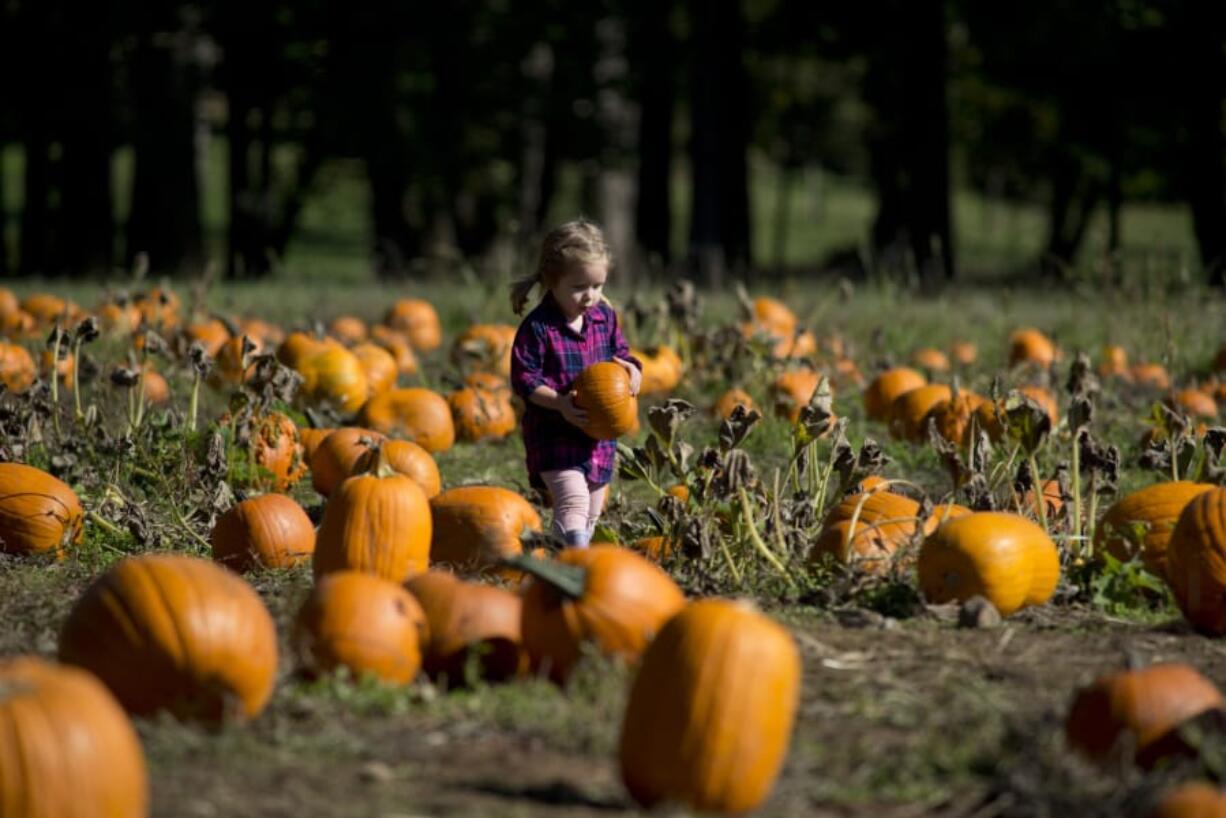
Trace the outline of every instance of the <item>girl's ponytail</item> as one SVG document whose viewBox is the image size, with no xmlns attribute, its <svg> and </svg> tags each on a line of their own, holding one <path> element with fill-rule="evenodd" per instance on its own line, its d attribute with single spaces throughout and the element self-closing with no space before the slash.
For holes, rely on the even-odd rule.
<svg viewBox="0 0 1226 818">
<path fill-rule="evenodd" d="M 510 290 L 510 301 L 514 314 L 519 315 L 523 313 L 532 290 L 540 281 L 540 275 L 538 271 L 530 275 L 512 282 Z"/>
</svg>

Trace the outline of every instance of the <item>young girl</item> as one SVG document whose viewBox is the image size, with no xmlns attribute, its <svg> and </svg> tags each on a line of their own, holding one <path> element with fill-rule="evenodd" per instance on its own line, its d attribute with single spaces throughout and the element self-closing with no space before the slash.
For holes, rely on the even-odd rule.
<svg viewBox="0 0 1226 818">
<path fill-rule="evenodd" d="M 511 386 L 527 405 L 521 424 L 531 485 L 547 488 L 553 500 L 553 530 L 570 547 L 587 547 L 601 511 L 613 470 L 616 451 L 615 441 L 596 441 L 578 427 L 587 419 L 584 411 L 574 403 L 571 385 L 588 365 L 611 360 L 623 366 L 629 374 L 631 394 L 638 394 L 642 364 L 631 356 L 614 311 L 601 294 L 612 262 L 600 227 L 583 219 L 558 226 L 545 237 L 535 273 L 512 284 L 511 302 L 516 315 L 522 313 L 533 287 L 542 289 L 542 299 L 520 324 L 512 348 Z"/>
</svg>

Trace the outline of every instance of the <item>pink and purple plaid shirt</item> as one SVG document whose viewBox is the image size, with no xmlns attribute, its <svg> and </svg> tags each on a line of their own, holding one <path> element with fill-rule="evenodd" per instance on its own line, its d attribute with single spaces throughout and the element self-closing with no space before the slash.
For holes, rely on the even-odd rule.
<svg viewBox="0 0 1226 818">
<path fill-rule="evenodd" d="M 527 315 L 518 328 L 512 348 L 511 387 L 527 404 L 521 424 L 526 453 L 526 464 L 532 486 L 544 487 L 538 475 L 544 471 L 579 468 L 585 475 L 589 486 L 600 486 L 610 482 L 616 455 L 616 441 L 597 441 L 564 419 L 559 412 L 543 408 L 529 401 L 528 397 L 538 386 L 546 385 L 561 394 L 569 392 L 573 382 L 586 366 L 619 358 L 633 362 L 641 369 L 641 363 L 630 355 L 629 347 L 618 325 L 616 312 L 606 303 L 597 304 L 585 313 L 581 332 L 571 329 L 551 293 L 546 293 L 540 304 Z"/>
</svg>

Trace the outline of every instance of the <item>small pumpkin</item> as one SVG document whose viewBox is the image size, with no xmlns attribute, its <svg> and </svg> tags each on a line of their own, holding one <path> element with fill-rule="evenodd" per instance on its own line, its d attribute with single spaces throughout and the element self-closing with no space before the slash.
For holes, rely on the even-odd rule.
<svg viewBox="0 0 1226 818">
<path fill-rule="evenodd" d="M 416 350 L 428 352 L 438 348 L 442 341 L 442 330 L 437 312 L 429 302 L 418 299 L 400 299 L 394 303 L 385 316 L 383 323 L 393 329 L 403 332 L 409 340 L 412 347 Z"/>
<path fill-rule="evenodd" d="M 210 537 L 213 560 L 241 573 L 257 568 L 275 569 L 292 567 L 310 560 L 315 548 L 315 526 L 300 505 L 286 495 L 266 494 L 242 500 L 218 518 Z"/>
<path fill-rule="evenodd" d="M 535 668 L 544 670 L 554 682 L 564 684 L 581 656 L 582 645 L 589 641 L 602 653 L 635 662 L 664 622 L 686 605 L 683 593 L 658 565 L 629 550 L 617 546 L 601 545 L 583 549 L 565 549 L 554 561 L 522 556 L 515 558 L 511 564 L 534 577 L 524 593 L 522 627 L 524 645 Z"/>
<path fill-rule="evenodd" d="M 667 621 L 645 652 L 630 689 L 619 745 L 621 776 L 633 800 L 646 807 L 674 800 L 704 813 L 739 814 L 754 810 L 768 797 L 787 753 L 800 690 L 801 664 L 796 643 L 788 631 L 744 603 L 709 598 L 691 604 Z"/>
<path fill-rule="evenodd" d="M 798 324 L 797 316 L 787 305 L 776 299 L 761 295 L 752 302 L 752 316 L 753 322 L 769 329 L 782 336 L 788 336 L 793 335 Z"/>
<path fill-rule="evenodd" d="M 97 678 L 77 668 L 55 664 L 33 656 L 20 656 L 0 660 L 0 803 L 0 812 L 7 818 L 64 818 L 68 816 L 111 818 L 145 818 L 148 814 L 149 787 L 146 765 L 139 738 L 121 707 Z"/>
<path fill-rule="evenodd" d="M 148 554 L 122 559 L 91 584 L 71 610 L 59 639 L 60 660 L 87 669 L 101 679 L 129 712 L 143 716 L 164 709 L 177 717 L 215 724 L 232 718 L 249 719 L 259 715 L 271 696 L 276 675 L 277 641 L 273 620 L 256 592 L 237 575 L 206 560 L 177 554 Z"/>
<path fill-rule="evenodd" d="M 891 408 L 895 399 L 911 390 L 927 384 L 927 378 L 916 370 L 905 367 L 898 367 L 884 371 L 872 381 L 864 393 L 864 404 L 867 415 L 871 420 L 885 421 L 889 419 Z"/>
<path fill-rule="evenodd" d="M 365 371 L 359 358 L 352 352 L 338 343 L 324 345 L 312 354 L 308 355 L 299 365 L 298 371 L 304 375 L 303 396 L 308 402 L 328 404 L 348 413 L 357 412 L 367 400 L 370 390 Z"/>
<path fill-rule="evenodd" d="M 447 572 L 429 571 L 409 579 L 404 585 L 420 604 L 429 623 L 430 637 L 422 668 L 433 680 L 445 676 L 449 685 L 464 685 L 466 668 L 471 658 L 475 660 L 479 677 L 489 681 L 503 681 L 523 674 L 529 665 L 527 655 L 523 650 L 521 632 L 522 600 L 518 595 L 498 587 L 466 582 Z"/>
<path fill-rule="evenodd" d="M 946 440 L 957 445 L 967 445 L 975 412 L 986 399 L 980 395 L 967 391 L 960 391 L 948 400 L 938 403 L 929 413 L 928 418 L 935 422 L 936 431 Z"/>
<path fill-rule="evenodd" d="M 915 442 L 924 441 L 927 431 L 927 420 L 930 412 L 943 403 L 952 400 L 952 389 L 946 384 L 930 384 L 910 390 L 896 398 L 891 407 L 890 425 L 891 433 L 900 438 Z"/>
<path fill-rule="evenodd" d="M 428 568 L 433 527 L 429 501 L 415 479 L 391 469 L 381 448 L 369 471 L 345 479 L 329 498 L 318 533 L 313 565 L 316 577 L 333 572 L 347 570 L 365 571 L 398 583 Z"/>
<path fill-rule="evenodd" d="M 0 463 L 0 551 L 12 554 L 31 554 L 49 552 L 62 555 L 65 547 L 79 542 L 83 532 L 84 511 L 75 492 L 61 480 L 37 468 L 19 463 Z"/>
<path fill-rule="evenodd" d="M 794 369 L 779 374 L 771 384 L 770 389 L 776 415 L 786 419 L 795 424 L 799 419 L 802 409 L 808 404 L 821 381 L 821 375 L 813 370 L 805 369 Z"/>
<path fill-rule="evenodd" d="M 496 565 L 502 558 L 522 553 L 521 537 L 528 531 L 541 531 L 541 519 L 535 508 L 519 494 L 504 488 L 489 486 L 462 486 L 443 491 L 430 501 L 433 524 L 433 540 L 429 549 L 432 561 L 467 568 L 477 568 Z"/>
<path fill-rule="evenodd" d="M 1216 418 L 1218 414 L 1217 402 L 1211 394 L 1200 389 L 1190 388 L 1177 391 L 1166 401 L 1167 405 L 1182 412 L 1191 418 Z"/>
<path fill-rule="evenodd" d="M 221 320 L 214 318 L 203 321 L 193 323 L 184 328 L 183 333 L 188 343 L 199 342 L 210 356 L 216 358 L 224 345 L 230 338 L 231 334 L 229 330 Z"/>
<path fill-rule="evenodd" d="M 1127 561 L 1139 554 L 1148 571 L 1165 579 L 1168 543 L 1179 515 L 1192 499 L 1211 489 L 1213 485 L 1186 481 L 1168 481 L 1142 488 L 1120 499 L 1107 511 L 1095 532 L 1095 550 L 1099 553 L 1106 552 L 1122 561 Z"/>
<path fill-rule="evenodd" d="M 1132 750 L 1138 763 L 1148 768 L 1168 754 L 1179 750 L 1173 734 L 1182 723 L 1209 710 L 1222 710 L 1226 704 L 1217 688 L 1191 666 L 1177 663 L 1162 663 L 1135 670 L 1123 670 L 1102 676 L 1076 693 L 1065 723 L 1065 735 L 1069 745 L 1090 759 L 1097 761 L 1107 761 L 1126 748 Z"/>
<path fill-rule="evenodd" d="M 450 449 L 455 440 L 455 429 L 450 408 L 445 398 L 430 390 L 422 388 L 397 388 L 372 397 L 362 408 L 359 418 L 361 424 L 391 437 L 399 436 L 414 441 L 433 454 Z"/>
<path fill-rule="evenodd" d="M 1018 329 L 1009 336 L 1009 366 L 1015 366 L 1025 364 L 1030 364 L 1045 368 L 1054 363 L 1058 356 L 1054 343 L 1041 331 L 1032 328 Z"/>
<path fill-rule="evenodd" d="M 1147 362 L 1135 364 L 1130 371 L 1132 381 L 1140 386 L 1156 390 L 1166 390 L 1170 388 L 1171 384 L 1170 376 L 1165 367 L 1160 364 Z"/>
<path fill-rule="evenodd" d="M 489 389 L 466 386 L 452 393 L 448 398 L 456 433 L 459 439 L 472 442 L 503 439 L 517 428 L 517 418 L 511 402 L 511 392 L 509 388 Z"/>
<path fill-rule="evenodd" d="M 950 363 L 948 357 L 940 350 L 933 347 L 922 347 L 914 351 L 911 356 L 911 361 L 914 365 L 932 372 L 944 372 L 950 370 Z"/>
<path fill-rule="evenodd" d="M 1128 355 L 1123 347 L 1116 345 L 1107 345 L 1103 347 L 1100 363 L 1098 367 L 1098 372 L 1103 378 L 1114 377 L 1121 378 L 1125 380 L 1131 380 L 1131 374 L 1129 370 Z"/>
<path fill-rule="evenodd" d="M 229 338 L 223 342 L 217 352 L 215 364 L 210 373 L 210 383 L 218 388 L 245 383 L 254 373 L 254 364 L 249 363 L 250 355 L 261 351 L 261 344 L 247 335 L 239 335 Z"/>
<path fill-rule="evenodd" d="M 1194 497 L 1181 512 L 1168 543 L 1166 577 L 1178 604 L 1187 619 L 1198 629 L 1215 634 L 1226 633 L 1226 489 L 1214 488 Z"/>
<path fill-rule="evenodd" d="M 469 327 L 457 336 L 453 343 L 451 351 L 451 360 L 460 370 L 489 372 L 505 378 L 510 378 L 512 346 L 517 329 L 513 326 L 498 324 L 476 324 Z"/>
<path fill-rule="evenodd" d="M 429 626 L 424 612 L 416 599 L 400 585 L 372 574 L 356 571 L 338 571 L 321 577 L 297 614 L 294 640 L 300 664 L 312 674 L 330 673 L 343 666 L 356 676 L 370 675 L 387 684 L 404 685 L 412 681 L 420 670 L 423 650 L 430 640 Z"/>
<path fill-rule="evenodd" d="M 358 360 L 366 377 L 370 395 L 380 394 L 394 388 L 400 371 L 396 359 L 387 349 L 375 343 L 364 342 L 356 344 L 351 351 Z"/>
<path fill-rule="evenodd" d="M 946 521 L 923 541 L 918 561 L 918 574 L 921 591 L 930 602 L 938 604 L 951 601 L 963 601 L 977 595 L 987 598 L 1004 617 L 1024 607 L 1045 603 L 1054 593 L 1060 574 L 1059 556 L 1054 544 L 1043 529 L 1030 520 L 1017 515 L 994 512 L 977 512 Z"/>
<path fill-rule="evenodd" d="M 408 476 L 418 483 L 428 499 L 437 496 L 441 490 L 441 477 L 437 463 L 432 455 L 420 446 L 410 441 L 400 440 L 386 440 L 380 445 L 387 464 L 395 471 Z M 373 449 L 366 449 L 355 462 L 350 474 L 362 473 L 369 470 L 372 462 L 379 453 Z"/>
<path fill-rule="evenodd" d="M 164 376 L 154 370 L 146 364 L 143 381 L 143 387 L 146 403 L 150 405 L 162 405 L 168 402 L 170 398 L 170 387 Z"/>
<path fill-rule="evenodd" d="M 344 479 L 351 476 L 359 459 L 372 447 L 368 444 L 379 444 L 386 440 L 384 435 L 369 429 L 358 427 L 344 427 L 329 431 L 317 445 L 310 459 L 313 487 L 323 496 L 328 497 Z"/>
<path fill-rule="evenodd" d="M 368 330 L 365 323 L 361 318 L 351 315 L 342 315 L 334 318 L 328 325 L 327 331 L 329 335 L 348 345 L 355 345 L 364 342 L 368 336 Z"/>
<path fill-rule="evenodd" d="M 722 393 L 713 406 L 712 410 L 717 418 L 728 419 L 737 405 L 742 405 L 748 410 L 756 410 L 757 407 L 752 397 L 746 392 L 739 388 L 733 388 Z"/>
<path fill-rule="evenodd" d="M 670 347 L 662 345 L 645 349 L 631 349 L 632 356 L 638 359 L 642 365 L 642 375 L 639 394 L 643 396 L 665 395 L 673 391 L 678 385 L 684 373 L 684 365 L 677 353 Z"/>
<path fill-rule="evenodd" d="M 406 335 L 381 324 L 377 324 L 371 327 L 371 340 L 381 346 L 393 356 L 400 374 L 411 376 L 417 374 L 419 370 L 419 362 Z"/>
<path fill-rule="evenodd" d="M 962 366 L 969 366 L 975 363 L 977 359 L 977 348 L 975 344 L 969 341 L 959 340 L 952 343 L 950 347 L 950 357 L 958 364 Z"/>
<path fill-rule="evenodd" d="M 0 380 L 9 391 L 19 395 L 28 390 L 33 383 L 37 375 L 37 370 L 33 358 L 25 348 L 17 344 L 0 342 Z"/>
<path fill-rule="evenodd" d="M 638 411 L 637 399 L 630 393 L 630 376 L 622 365 L 614 362 L 602 362 L 586 367 L 574 381 L 572 387 L 575 403 L 587 413 L 587 419 L 582 428 L 592 438 L 598 440 L 613 440 L 630 432 Z"/>
</svg>

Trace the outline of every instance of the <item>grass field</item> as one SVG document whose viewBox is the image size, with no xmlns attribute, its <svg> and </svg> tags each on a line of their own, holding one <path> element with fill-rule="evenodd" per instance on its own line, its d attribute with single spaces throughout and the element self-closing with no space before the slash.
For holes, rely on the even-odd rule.
<svg viewBox="0 0 1226 818">
<path fill-rule="evenodd" d="M 803 691 L 791 751 L 765 816 L 983 816 L 1142 815 L 1147 799 L 1190 770 L 1183 767 L 1145 775 L 1129 767 L 1094 769 L 1066 750 L 1061 734 L 1065 708 L 1076 687 L 1127 661 L 1188 661 L 1219 684 L 1226 684 L 1226 648 L 1185 625 L 1168 598 L 1093 596 L 1068 574 L 1054 604 L 1017 614 L 993 630 L 956 629 L 951 609 L 917 607 L 897 586 L 831 591 L 828 576 L 807 573 L 800 592 L 776 593 L 764 582 L 741 589 L 794 633 L 804 661 Z M 615 753 L 628 671 L 593 656 L 565 692 L 543 681 L 447 692 L 420 681 L 404 692 L 342 678 L 312 682 L 296 677 L 287 639 L 291 617 L 312 584 L 309 568 L 251 577 L 280 627 L 283 662 L 273 705 L 258 721 L 213 733 L 163 717 L 138 723 L 152 770 L 154 814 L 165 816 L 588 816 L 636 813 L 619 782 Z M 966 339 L 978 344 L 979 361 L 958 373 L 963 387 L 986 393 L 1005 362 L 1007 334 L 1018 326 L 1035 325 L 1050 333 L 1066 351 L 1054 387 L 1058 388 L 1075 351 L 1096 352 L 1106 342 L 1123 344 L 1134 359 L 1162 362 L 1182 385 L 1209 372 L 1226 306 L 1218 296 L 1195 288 L 1097 292 L 1088 282 L 1055 294 L 981 285 L 926 293 L 876 283 L 842 291 L 791 280 L 775 290 L 820 337 L 838 334 L 868 376 L 887 360 L 905 361 L 912 349 Z M 106 475 L 143 509 L 152 533 L 145 544 L 89 527 L 85 544 L 64 562 L 0 557 L 0 653 L 54 653 L 60 623 L 90 579 L 126 552 L 165 548 L 204 555 L 210 515 L 173 476 L 190 445 L 173 435 L 160 450 L 138 451 Z M 291 326 L 350 312 L 373 322 L 396 296 L 425 296 L 437 305 L 449 335 L 473 319 L 511 321 L 498 283 L 426 283 L 386 289 L 351 278 L 300 286 L 288 265 L 279 278 L 253 285 L 217 285 L 204 295 L 208 307 L 226 314 L 259 315 Z M 890 439 L 883 426 L 866 420 L 858 390 L 837 392 L 834 412 L 848 419 L 851 444 L 873 435 L 893 460 L 884 473 L 913 481 L 937 499 L 949 491 L 949 481 L 932 449 Z M 1158 393 L 1115 385 L 1101 398 L 1094 432 L 1123 450 L 1122 492 L 1158 479 L 1137 466 L 1138 440 Z M 461 444 L 437 457 L 445 482 L 524 486 L 522 444 L 515 436 L 502 443 Z M 786 466 L 791 427 L 771 417 L 745 443 L 763 479 Z M 641 530 L 654 495 L 641 483 L 620 481 L 607 520 L 621 533 Z M 704 407 L 726 385 L 715 372 L 694 372 L 676 394 Z M 153 414 L 154 423 L 182 417 L 190 378 L 180 364 L 166 364 L 176 394 L 172 415 Z M 705 294 L 704 327 L 734 319 L 736 304 L 728 294 Z M 102 382 L 85 387 L 87 401 L 102 404 L 107 424 L 121 425 L 120 401 Z M 459 380 L 444 353 L 424 358 L 431 385 L 443 389 Z M 1066 457 L 1068 433 L 1062 427 L 1039 455 L 1045 473 Z M 716 422 L 700 417 L 683 428 L 696 449 L 715 440 Z M 742 382 L 764 405 L 769 369 L 749 369 Z M 57 288 L 87 305 L 103 296 L 96 284 Z M 229 399 L 223 392 L 207 393 L 202 416 L 214 419 Z M 66 477 L 91 486 L 86 449 Z M 304 483 L 294 495 L 317 512 L 322 500 Z M 136 466 L 173 477 L 151 482 L 126 470 Z M 119 351 L 103 345 L 95 353 L 104 361 Z M 98 496 L 85 495 L 87 508 L 101 508 Z M 615 302 L 630 295 L 613 284 Z M 21 284 L 22 295 L 43 284 Z"/>
</svg>

